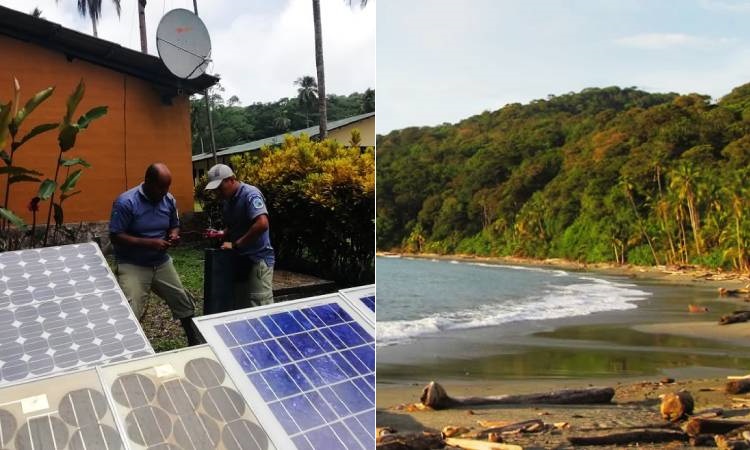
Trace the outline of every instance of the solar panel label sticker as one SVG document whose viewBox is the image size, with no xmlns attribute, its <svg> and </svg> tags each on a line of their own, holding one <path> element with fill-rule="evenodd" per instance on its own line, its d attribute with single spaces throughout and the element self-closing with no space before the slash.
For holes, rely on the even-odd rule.
<svg viewBox="0 0 750 450">
<path fill-rule="evenodd" d="M 375 307 L 376 299 L 376 291 L 374 283 L 373 285 L 368 285 L 346 289 L 340 291 L 341 295 L 345 297 L 353 306 L 362 312 L 364 316 L 368 318 L 374 324 L 376 320 L 376 311 Z"/>
<path fill-rule="evenodd" d="M 95 368 L 68 374 L 58 375 L 36 379 L 0 388 L 0 448 L 11 450 L 44 449 L 97 450 L 118 450 L 124 448 L 100 380 Z"/>
<path fill-rule="evenodd" d="M 91 366 L 115 359 L 123 359 L 140 354 L 153 354 L 152 349 L 97 245 L 93 243 L 0 253 L 0 386 L 40 376 L 86 366 Z"/>
<path fill-rule="evenodd" d="M 273 445 L 220 363 L 209 346 L 203 345 L 100 367 L 99 371 L 111 397 L 116 418 L 124 432 L 123 437 L 130 449 L 243 450 L 276 450 Z"/>
<path fill-rule="evenodd" d="M 373 325 L 339 295 L 333 294 L 198 318 L 196 323 L 240 388 L 271 438 L 279 448 L 306 450 L 318 449 L 335 450 L 371 449 L 375 447 L 375 347 Z"/>
</svg>

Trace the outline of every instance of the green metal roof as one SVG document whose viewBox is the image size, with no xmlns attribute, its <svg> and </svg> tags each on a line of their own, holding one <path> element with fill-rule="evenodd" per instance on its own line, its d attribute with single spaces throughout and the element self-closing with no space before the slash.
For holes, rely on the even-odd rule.
<svg viewBox="0 0 750 450">
<path fill-rule="evenodd" d="M 319 126 L 315 126 L 282 134 L 271 137 L 223 148 L 217 151 L 217 157 L 237 154 L 260 149 L 262 147 L 268 145 L 278 145 L 283 143 L 285 136 L 290 134 L 297 137 L 303 133 L 313 138 L 319 134 Z M 346 118 L 328 123 L 328 130 L 331 131 L 362 120 L 375 116 L 375 112 L 372 112 Z M 192 156 L 192 162 L 205 160 L 213 157 L 213 153 L 202 153 Z"/>
</svg>

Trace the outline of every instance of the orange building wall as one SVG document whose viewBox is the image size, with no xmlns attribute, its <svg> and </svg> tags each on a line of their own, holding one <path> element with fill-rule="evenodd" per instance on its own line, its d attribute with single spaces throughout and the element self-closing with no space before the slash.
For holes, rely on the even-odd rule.
<svg viewBox="0 0 750 450">
<path fill-rule="evenodd" d="M 176 197 L 180 211 L 193 211 L 192 173 L 188 97 L 179 96 L 172 99 L 172 105 L 164 105 L 154 87 L 146 81 L 81 60 L 68 61 L 65 55 L 25 42 L 0 36 L 0 53 L 4 62 L 0 70 L 0 103 L 11 101 L 13 77 L 17 78 L 21 86 L 21 104 L 37 92 L 49 86 L 55 86 L 55 93 L 25 120 L 17 137 L 21 137 L 37 124 L 60 121 L 65 113 L 66 100 L 82 77 L 86 85 L 86 92 L 76 112 L 76 118 L 95 106 L 108 105 L 108 113 L 79 134 L 74 148 L 65 154 L 64 158 L 81 157 L 93 165 L 84 172 L 77 185 L 81 193 L 64 201 L 65 222 L 94 221 L 108 220 L 113 200 L 122 192 L 140 183 L 146 168 L 151 162 L 163 162 L 169 166 L 173 176 L 171 192 Z M 31 140 L 17 151 L 13 164 L 42 172 L 45 178 L 54 179 L 56 159 L 58 155 L 57 131 L 53 130 Z M 29 222 L 32 218 L 26 206 L 38 189 L 38 183 L 22 183 L 11 186 L 9 208 Z M 42 203 L 37 222 L 45 221 L 49 202 Z M 5 176 L 0 176 L 0 203 L 5 196 Z M 58 181 L 63 182 L 66 175 L 61 171 Z"/>
</svg>

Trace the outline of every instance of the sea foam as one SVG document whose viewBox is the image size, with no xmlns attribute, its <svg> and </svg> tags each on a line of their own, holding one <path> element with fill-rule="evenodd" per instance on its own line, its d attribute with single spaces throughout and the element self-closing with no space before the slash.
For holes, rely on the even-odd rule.
<svg viewBox="0 0 750 450">
<path fill-rule="evenodd" d="M 553 280 L 543 290 L 531 294 L 524 298 L 512 300 L 505 299 L 502 303 L 484 304 L 468 309 L 440 312 L 415 320 L 377 321 L 377 345 L 393 345 L 423 336 L 433 335 L 446 331 L 494 326 L 506 323 L 530 320 L 558 319 L 568 317 L 583 316 L 599 312 L 633 309 L 637 307 L 634 302 L 643 300 L 650 296 L 649 292 L 641 290 L 634 284 L 615 282 L 588 276 L 573 277 L 575 281 L 569 284 L 555 284 Z M 560 270 L 551 270 L 517 266 L 496 266 L 480 263 L 471 263 L 475 265 L 507 269 L 545 271 L 554 277 L 571 276 L 567 272 Z"/>
</svg>

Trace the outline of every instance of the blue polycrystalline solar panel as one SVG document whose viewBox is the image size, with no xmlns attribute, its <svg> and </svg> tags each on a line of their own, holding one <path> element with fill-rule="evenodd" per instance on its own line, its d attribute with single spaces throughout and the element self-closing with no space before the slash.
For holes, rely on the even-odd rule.
<svg viewBox="0 0 750 450">
<path fill-rule="evenodd" d="M 19 381 L 75 368 L 95 365 L 140 354 L 153 354 L 152 349 L 97 245 L 93 243 L 0 253 L 0 386 Z"/>
<path fill-rule="evenodd" d="M 373 326 L 341 296 L 335 294 L 203 317 L 196 319 L 198 326 L 240 388 L 271 438 L 279 448 L 304 450 L 317 449 L 343 450 L 370 449 L 375 447 L 375 343 Z"/>
<path fill-rule="evenodd" d="M 374 323 L 376 319 L 375 312 L 376 295 L 375 294 L 375 285 L 367 285 L 341 290 L 340 292 L 345 298 L 351 302 L 354 307 L 362 311 L 366 317 Z"/>
<path fill-rule="evenodd" d="M 372 295 L 370 296 L 366 296 L 360 297 L 360 299 L 371 311 L 375 312 L 375 297 L 376 296 Z"/>
</svg>

